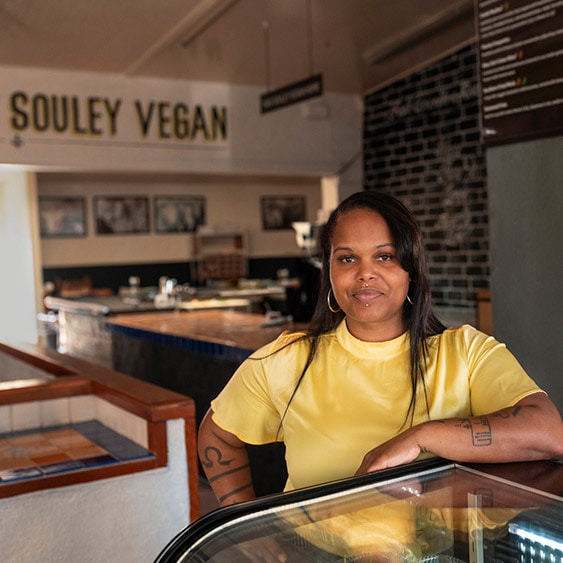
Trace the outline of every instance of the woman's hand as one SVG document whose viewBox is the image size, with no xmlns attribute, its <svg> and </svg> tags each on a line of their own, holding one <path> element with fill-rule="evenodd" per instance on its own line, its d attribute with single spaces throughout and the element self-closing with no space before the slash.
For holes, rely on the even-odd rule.
<svg viewBox="0 0 563 563">
<path fill-rule="evenodd" d="M 409 463 L 415 460 L 422 452 L 421 446 L 417 443 L 417 426 L 410 429 L 369 451 L 365 456 L 360 466 L 356 472 L 357 475 Z"/>
</svg>

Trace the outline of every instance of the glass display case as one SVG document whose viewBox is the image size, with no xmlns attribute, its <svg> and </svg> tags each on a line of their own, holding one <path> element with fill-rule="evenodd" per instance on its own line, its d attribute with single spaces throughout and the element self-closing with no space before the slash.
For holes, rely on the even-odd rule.
<svg viewBox="0 0 563 563">
<path fill-rule="evenodd" d="M 213 511 L 181 531 L 161 552 L 155 563 L 270 561 L 265 554 L 284 552 L 287 562 L 412 562 L 416 561 L 435 562 L 563 562 L 563 464 L 555 462 L 536 462 L 490 465 L 469 465 L 435 459 L 279 495 L 274 495 Z"/>
</svg>

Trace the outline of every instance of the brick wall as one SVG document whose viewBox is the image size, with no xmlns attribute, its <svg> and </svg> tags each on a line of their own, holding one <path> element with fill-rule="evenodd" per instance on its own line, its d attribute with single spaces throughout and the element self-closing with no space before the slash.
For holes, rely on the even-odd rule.
<svg viewBox="0 0 563 563">
<path fill-rule="evenodd" d="M 472 45 L 365 98 L 364 135 L 364 184 L 367 189 L 381 189 L 398 197 L 415 213 L 424 234 L 429 257 L 429 271 L 436 305 L 447 308 L 476 308 L 476 292 L 489 286 L 488 220 L 485 159 L 480 135 L 476 46 Z"/>
</svg>

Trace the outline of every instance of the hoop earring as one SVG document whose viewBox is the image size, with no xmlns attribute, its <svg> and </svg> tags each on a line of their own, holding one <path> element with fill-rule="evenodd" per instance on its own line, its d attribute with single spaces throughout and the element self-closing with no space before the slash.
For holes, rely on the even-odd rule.
<svg viewBox="0 0 563 563">
<path fill-rule="evenodd" d="M 414 304 L 412 300 L 408 294 L 407 294 L 406 298 L 410 305 L 413 306 Z"/>
<path fill-rule="evenodd" d="M 332 288 L 329 288 L 329 290 L 327 294 L 327 303 L 329 310 L 333 313 L 337 313 L 341 310 L 339 306 L 337 309 L 334 309 L 331 305 L 331 300 Z"/>
</svg>

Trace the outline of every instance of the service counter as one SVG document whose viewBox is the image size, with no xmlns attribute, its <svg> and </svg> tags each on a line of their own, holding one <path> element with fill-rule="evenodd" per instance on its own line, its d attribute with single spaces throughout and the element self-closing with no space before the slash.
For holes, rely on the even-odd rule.
<svg viewBox="0 0 563 563">
<path fill-rule="evenodd" d="M 258 555 L 273 544 L 284 553 L 286 563 L 318 562 L 331 563 L 352 562 L 440 562 L 465 563 L 562 562 L 563 555 L 563 464 L 550 461 L 498 464 L 468 464 L 432 459 L 238 504 L 215 510 L 189 526 L 167 544 L 155 563 L 203 562 L 242 563 L 261 559 Z"/>
<path fill-rule="evenodd" d="M 112 364 L 111 355 L 111 339 L 105 328 L 105 321 L 108 316 L 115 314 L 135 314 L 141 312 L 156 311 L 153 300 L 129 299 L 118 296 L 100 296 L 86 295 L 73 298 L 62 298 L 49 296 L 44 299 L 44 303 L 47 309 L 56 312 L 57 320 L 57 349 L 62 353 L 90 361 L 111 368 Z"/>
<path fill-rule="evenodd" d="M 180 311 L 185 312 L 222 310 L 227 311 L 252 312 L 266 299 L 275 300 L 285 300 L 285 288 L 279 285 L 241 289 L 201 289 L 189 299 L 185 300 L 173 298 L 156 303 L 152 295 L 141 293 L 135 297 L 129 294 L 104 296 L 86 295 L 69 298 L 50 296 L 46 297 L 44 302 L 47 309 L 56 312 L 57 322 L 57 347 L 59 351 L 109 367 L 113 367 L 111 335 L 106 331 L 106 320 L 117 315 L 136 315 L 151 312 Z"/>
<path fill-rule="evenodd" d="M 40 346 L 0 343 L 0 500 L 3 518 L 0 540 L 3 561 L 147 561 L 153 560 L 166 537 L 199 516 L 198 476 L 194 403 L 192 399 L 106 368 Z"/>
</svg>

